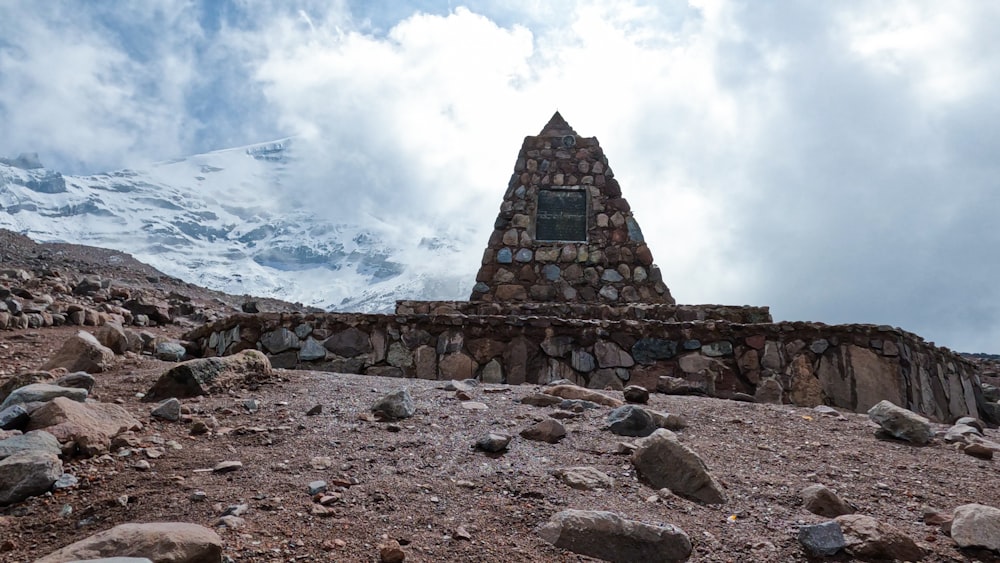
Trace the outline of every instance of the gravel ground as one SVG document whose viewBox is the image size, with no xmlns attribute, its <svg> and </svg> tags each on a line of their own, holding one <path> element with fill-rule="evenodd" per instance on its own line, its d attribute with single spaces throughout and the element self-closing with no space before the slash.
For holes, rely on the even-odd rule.
<svg viewBox="0 0 1000 563">
<path fill-rule="evenodd" d="M 807 561 L 795 538 L 798 525 L 824 521 L 802 509 L 799 491 L 812 483 L 826 484 L 864 513 L 897 527 L 931 553 L 924 561 L 998 561 L 988 552 L 960 552 L 947 535 L 920 521 L 924 505 L 946 510 L 974 501 L 997 506 L 1000 495 L 997 462 L 975 459 L 939 441 L 923 448 L 875 438 L 875 425 L 864 415 L 845 413 L 841 419 L 798 407 L 751 404 L 704 398 L 652 395 L 649 408 L 685 416 L 690 426 L 678 432 L 682 442 L 699 454 L 730 496 L 725 505 L 707 506 L 674 497 L 663 499 L 638 480 L 627 455 L 618 453 L 623 438 L 603 429 L 608 406 L 563 421 L 569 434 L 557 444 L 527 441 L 516 434 L 559 409 L 526 406 L 515 401 L 535 390 L 529 386 L 481 386 L 469 393 L 488 410 L 468 410 L 441 382 L 281 370 L 274 384 L 182 402 L 193 420 L 218 421 L 216 431 L 192 437 L 190 421 L 166 422 L 148 417 L 152 406 L 137 399 L 170 364 L 144 357 L 123 361 L 114 372 L 99 375 L 94 395 L 103 402 L 118 401 L 144 423 L 141 446 L 162 449 L 164 455 L 150 460 L 143 451 L 69 462 L 67 471 L 81 479 L 80 487 L 0 509 L 0 561 L 27 561 L 122 522 L 185 521 L 213 527 L 229 506 L 247 504 L 238 528 L 218 527 L 227 555 L 237 561 L 378 561 L 378 544 L 388 538 L 400 541 L 408 561 L 583 561 L 589 559 L 548 546 L 533 531 L 554 513 L 567 508 L 609 510 L 638 521 L 675 524 L 690 534 L 695 550 L 690 561 Z M 22 333 L 0 333 L 0 362 L 41 360 L 74 329 L 58 328 Z M 373 422 L 367 412 L 377 397 L 400 388 L 409 388 L 417 406 L 416 416 L 395 423 Z M 549 473 L 555 468 L 583 465 L 597 468 L 616 479 L 613 490 L 582 491 L 569 488 Z M 488 430 L 515 435 L 506 454 L 485 454 L 470 447 Z M 342 496 L 324 509 L 307 494 L 308 483 L 323 479 Z M 242 470 L 221 475 L 202 471 L 229 459 L 243 462 Z M 142 472 L 132 467 L 138 459 L 147 459 L 152 469 Z M 256 413 L 245 408 L 248 399 L 260 403 Z M 987 439 L 1000 441 L 998 430 L 987 430 Z M 305 415 L 318 404 L 322 414 Z"/>
</svg>

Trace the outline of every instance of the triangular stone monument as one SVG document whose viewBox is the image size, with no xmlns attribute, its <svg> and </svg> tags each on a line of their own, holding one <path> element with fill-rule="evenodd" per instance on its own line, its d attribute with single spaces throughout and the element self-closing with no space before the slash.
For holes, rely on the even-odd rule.
<svg viewBox="0 0 1000 563">
<path fill-rule="evenodd" d="M 484 255 L 471 297 L 471 301 L 514 302 L 558 302 L 622 305 L 636 303 L 675 304 L 636 221 L 596 137 L 580 137 L 557 111 L 538 135 L 525 138 Z"/>
</svg>

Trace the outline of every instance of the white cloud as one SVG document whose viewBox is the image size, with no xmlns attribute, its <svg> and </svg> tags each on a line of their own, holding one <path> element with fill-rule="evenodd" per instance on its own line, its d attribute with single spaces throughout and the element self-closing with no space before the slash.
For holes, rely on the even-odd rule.
<svg viewBox="0 0 1000 563">
<path fill-rule="evenodd" d="M 12 133 L 0 140 L 0 154 L 44 147 L 78 166 L 121 167 L 137 156 L 160 157 L 297 133 L 307 162 L 289 202 L 341 216 L 373 217 L 395 227 L 402 238 L 445 229 L 470 242 L 467 269 L 474 272 L 523 136 L 536 133 L 557 108 L 581 134 L 598 136 L 676 297 L 683 302 L 770 303 L 777 318 L 895 324 L 958 348 L 995 349 L 1000 333 L 991 249 L 1000 242 L 992 227 L 1000 117 L 990 92 L 1000 72 L 994 56 L 1000 41 L 992 28 L 999 8 L 976 2 L 746 2 L 721 0 L 597 2 L 469 2 L 467 9 L 434 2 L 402 3 L 232 2 L 209 14 L 202 5 L 164 1 L 154 9 L 135 7 L 120 15 L 63 3 L 46 10 L 24 2 L 0 6 L 0 114 Z"/>
</svg>

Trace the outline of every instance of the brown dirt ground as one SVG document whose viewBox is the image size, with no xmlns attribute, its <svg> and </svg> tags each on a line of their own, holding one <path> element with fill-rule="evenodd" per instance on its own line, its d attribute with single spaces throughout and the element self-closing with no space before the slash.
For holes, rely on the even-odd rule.
<svg viewBox="0 0 1000 563">
<path fill-rule="evenodd" d="M 653 501 L 656 492 L 639 482 L 627 456 L 616 453 L 623 438 L 601 429 L 609 408 L 596 409 L 566 423 L 568 436 L 555 446 L 515 437 L 507 453 L 494 457 L 470 448 L 479 436 L 493 429 L 513 434 L 556 409 L 525 406 L 514 401 L 534 390 L 529 386 L 486 386 L 473 391 L 474 399 L 488 404 L 487 412 L 469 411 L 440 382 L 280 370 L 276 383 L 223 395 L 183 401 L 197 420 L 215 416 L 221 430 L 200 436 L 190 436 L 190 423 L 157 421 L 148 416 L 152 406 L 137 399 L 170 364 L 147 357 L 125 360 L 112 372 L 99 375 L 93 396 L 104 402 L 119 401 L 147 426 L 140 434 L 146 447 L 173 440 L 183 447 L 149 461 L 153 469 L 143 473 L 130 467 L 144 454 L 73 460 L 65 469 L 80 478 L 80 487 L 0 509 L 0 542 L 11 541 L 0 561 L 24 562 L 123 522 L 186 521 L 213 527 L 226 506 L 248 503 L 244 527 L 219 529 L 227 555 L 237 561 L 377 561 L 378 544 L 385 536 L 402 542 L 408 561 L 585 561 L 589 559 L 548 546 L 532 532 L 554 513 L 567 508 L 609 510 L 643 522 L 677 524 L 689 534 L 696 549 L 690 561 L 806 561 L 795 539 L 797 525 L 823 521 L 801 508 L 800 489 L 818 482 L 835 489 L 863 513 L 896 526 L 932 553 L 924 561 L 998 561 L 988 552 L 960 552 L 945 534 L 919 521 L 923 504 L 947 510 L 972 501 L 996 505 L 1000 496 L 999 462 L 974 459 L 940 442 L 923 448 L 877 438 L 867 416 L 849 413 L 841 420 L 796 407 L 751 404 L 704 398 L 653 395 L 651 408 L 684 415 L 691 425 L 678 433 L 684 443 L 699 453 L 727 491 L 729 503 L 708 507 L 677 498 Z M 0 363 L 43 361 L 74 329 L 64 328 L 0 333 Z M 417 415 L 394 425 L 362 420 L 376 397 L 401 387 L 409 388 L 417 404 Z M 590 465 L 616 478 L 614 490 L 577 492 L 549 475 L 553 468 Z M 315 515 L 306 484 L 319 478 L 331 483 L 338 478 L 356 480 L 326 517 Z M 198 472 L 226 459 L 243 461 L 243 470 L 225 475 Z M 309 462 L 318 455 L 332 458 L 332 468 L 314 470 Z M 260 400 L 260 410 L 252 414 L 242 406 L 245 399 Z M 454 537 L 459 525 L 471 534 L 469 540 Z M 307 417 L 305 412 L 319 403 L 323 414 Z M 206 501 L 189 500 L 195 490 L 206 493 Z M 988 439 L 1000 440 L 997 430 L 987 430 Z"/>
</svg>

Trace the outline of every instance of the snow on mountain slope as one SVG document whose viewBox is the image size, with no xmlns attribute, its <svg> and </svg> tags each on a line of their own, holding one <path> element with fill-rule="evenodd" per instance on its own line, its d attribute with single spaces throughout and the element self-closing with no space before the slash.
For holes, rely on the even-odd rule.
<svg viewBox="0 0 1000 563">
<path fill-rule="evenodd" d="M 412 238 L 400 237 L 397 226 L 366 216 L 344 224 L 297 205 L 290 196 L 296 189 L 296 169 L 309 164 L 295 161 L 294 140 L 287 140 L 219 151 L 155 164 L 143 170 L 125 170 L 89 176 L 67 176 L 42 168 L 36 157 L 27 154 L 15 159 L 0 159 L 0 226 L 42 241 L 61 241 L 122 250 L 174 277 L 228 293 L 275 297 L 333 310 L 373 312 L 391 310 L 396 299 L 463 299 L 469 294 L 477 264 L 456 270 L 455 265 L 469 261 L 459 258 L 469 233 L 439 233 L 425 237 L 411 232 Z"/>
</svg>

